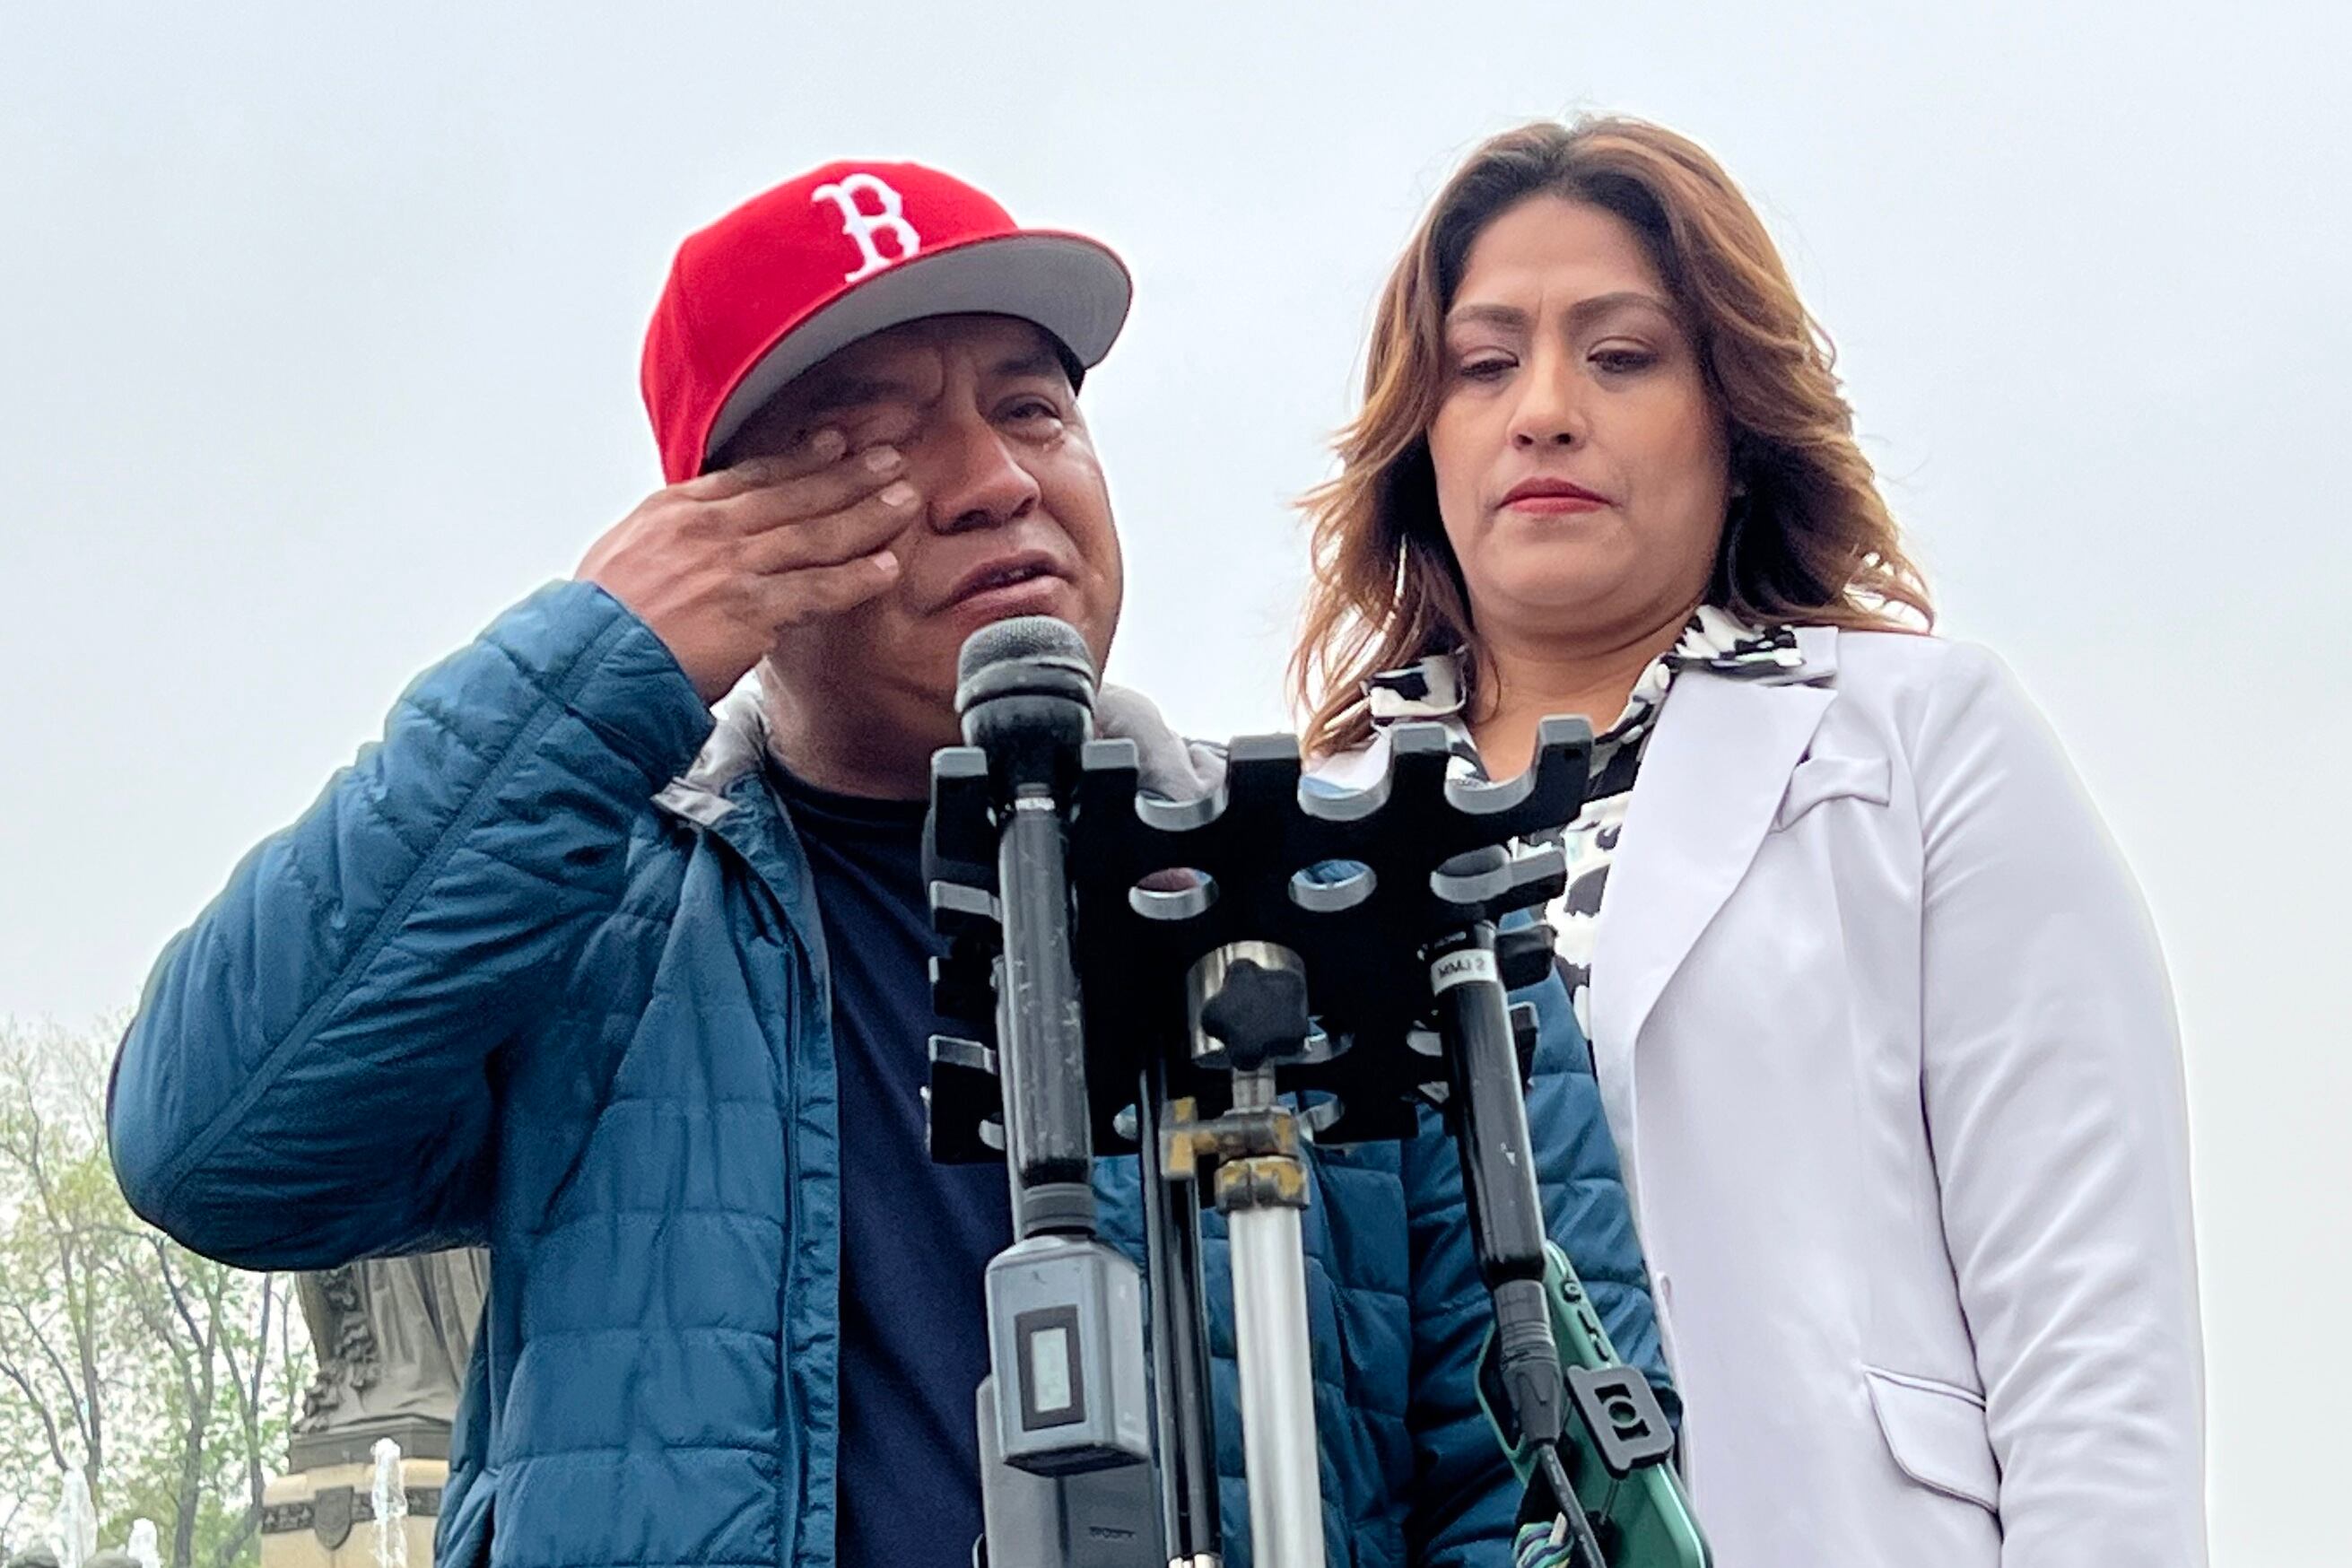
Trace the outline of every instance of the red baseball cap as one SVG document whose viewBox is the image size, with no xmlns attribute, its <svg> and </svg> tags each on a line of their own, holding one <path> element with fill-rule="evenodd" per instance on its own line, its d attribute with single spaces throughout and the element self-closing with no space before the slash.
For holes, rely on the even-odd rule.
<svg viewBox="0 0 2352 1568">
<path fill-rule="evenodd" d="M 806 173 L 746 202 L 681 244 L 648 329 L 641 382 L 668 483 L 694 477 L 756 410 L 800 374 L 861 338 L 911 321 L 946 314 L 993 312 L 1028 320 L 1056 338 L 1083 370 L 1100 363 L 1118 335 L 1130 304 L 1131 282 L 1123 263 L 1105 245 L 1072 233 L 1021 228 L 993 198 L 949 174 L 915 163 L 840 162 Z"/>
</svg>

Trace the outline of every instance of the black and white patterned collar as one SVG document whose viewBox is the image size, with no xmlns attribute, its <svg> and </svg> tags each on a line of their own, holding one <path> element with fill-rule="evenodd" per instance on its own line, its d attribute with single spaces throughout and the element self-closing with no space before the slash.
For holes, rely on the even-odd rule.
<svg viewBox="0 0 2352 1568">
<path fill-rule="evenodd" d="M 1712 605 L 1696 610 L 1674 646 L 1643 668 L 1617 720 L 1595 737 L 1591 771 L 1596 782 L 1608 778 L 1618 757 L 1637 755 L 1676 674 L 1696 668 L 1734 679 L 1802 680 L 1807 661 L 1791 626 L 1759 626 Z M 1426 658 L 1408 666 L 1375 674 L 1363 684 L 1376 733 L 1396 723 L 1419 721 L 1444 722 L 1452 737 L 1457 772 L 1482 779 L 1486 776 L 1463 712 L 1467 698 L 1467 652 L 1458 650 Z"/>
</svg>

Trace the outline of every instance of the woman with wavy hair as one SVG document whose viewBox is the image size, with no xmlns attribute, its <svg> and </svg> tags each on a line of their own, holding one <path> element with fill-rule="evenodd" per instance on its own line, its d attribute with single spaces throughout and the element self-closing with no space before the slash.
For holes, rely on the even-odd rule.
<svg viewBox="0 0 2352 1568">
<path fill-rule="evenodd" d="M 1665 1347 L 1685 1402 L 1684 1460 L 1699 1519 L 1727 1565 L 2189 1564 L 2204 1561 L 2201 1360 L 2179 1048 L 2162 960 L 2140 897 L 2049 731 L 1992 655 L 1933 635 L 1930 598 L 1856 443 L 1828 349 L 1751 205 L 1705 150 L 1657 126 L 1615 119 L 1523 127 L 1481 145 L 1443 189 L 1385 287 L 1370 343 L 1362 412 L 1339 437 L 1340 473 L 1308 500 L 1318 571 L 1294 671 L 1322 777 L 1360 786 L 1382 773 L 1389 725 L 1417 719 L 1449 727 L 1460 773 L 1505 778 L 1525 770 L 1542 715 L 1584 714 L 1596 734 L 1587 805 L 1566 837 L 1571 885 L 1550 916 L 1653 1273 Z"/>
</svg>

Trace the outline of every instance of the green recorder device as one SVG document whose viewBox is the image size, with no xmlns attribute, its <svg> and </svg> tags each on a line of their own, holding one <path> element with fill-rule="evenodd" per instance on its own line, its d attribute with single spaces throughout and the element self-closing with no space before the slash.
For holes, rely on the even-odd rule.
<svg viewBox="0 0 2352 1568">
<path fill-rule="evenodd" d="M 1710 1568 L 1712 1558 L 1671 1464 L 1674 1436 L 1659 1402 L 1641 1373 L 1620 1361 L 1575 1270 L 1557 1244 L 1546 1244 L 1545 1293 L 1567 1383 L 1572 1414 L 1561 1456 L 1610 1568 Z M 1481 1356 L 1478 1394 L 1481 1405 L 1523 1487 L 1535 1479 L 1536 1455 L 1515 1428 L 1500 1384 L 1496 1336 L 1490 1328 Z"/>
</svg>

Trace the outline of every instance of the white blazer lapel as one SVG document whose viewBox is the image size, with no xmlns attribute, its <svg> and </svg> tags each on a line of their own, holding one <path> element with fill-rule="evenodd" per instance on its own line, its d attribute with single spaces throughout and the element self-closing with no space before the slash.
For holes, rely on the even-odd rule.
<svg viewBox="0 0 2352 1568">
<path fill-rule="evenodd" d="M 1727 678 L 1695 668 L 1677 676 L 1648 742 L 1605 893 L 1592 969 L 1593 1046 L 1603 1065 L 1602 1079 L 1627 1097 L 1620 1137 L 1632 1135 L 1630 1060 L 1642 1028 L 1674 975 L 1751 864 L 1796 766 L 1834 696 L 1828 685 Z M 1835 669 L 1835 630 L 1810 627 L 1798 631 L 1806 663 L 1784 681 L 1821 681 Z"/>
</svg>

